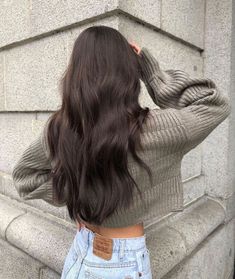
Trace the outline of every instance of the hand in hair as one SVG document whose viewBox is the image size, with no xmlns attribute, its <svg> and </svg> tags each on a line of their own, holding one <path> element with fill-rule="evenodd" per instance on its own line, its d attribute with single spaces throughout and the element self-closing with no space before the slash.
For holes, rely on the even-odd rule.
<svg viewBox="0 0 235 279">
<path fill-rule="evenodd" d="M 129 42 L 130 45 L 137 54 L 139 55 L 141 49 L 137 44 Z"/>
</svg>

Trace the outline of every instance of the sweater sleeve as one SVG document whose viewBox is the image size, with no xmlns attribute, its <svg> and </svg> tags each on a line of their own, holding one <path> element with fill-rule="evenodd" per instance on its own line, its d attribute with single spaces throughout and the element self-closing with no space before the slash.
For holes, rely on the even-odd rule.
<svg viewBox="0 0 235 279">
<path fill-rule="evenodd" d="M 13 168 L 12 175 L 14 185 L 19 195 L 23 200 L 38 199 L 42 199 L 52 205 L 59 207 L 65 205 L 65 203 L 60 204 L 55 201 L 53 195 L 52 181 L 51 172 L 52 168 L 50 160 L 48 156 L 47 150 L 45 148 L 46 144 L 45 139 L 45 134 L 46 125 L 37 138 L 35 138 L 25 150 Z"/>
<path fill-rule="evenodd" d="M 228 97 L 219 90 L 213 80 L 206 78 L 198 78 L 190 77 L 187 73 L 182 70 L 176 70 L 170 69 L 166 70 L 162 70 L 156 58 L 153 56 L 148 48 L 144 47 L 140 50 L 142 73 L 141 77 L 147 89 L 150 96 L 155 104 L 160 107 L 160 112 L 155 116 L 158 117 L 170 119 L 172 115 L 174 115 L 179 127 L 183 129 L 187 139 L 184 144 L 181 145 L 183 154 L 185 154 L 200 143 L 223 121 L 227 118 L 231 111 L 231 105 Z M 175 137 L 177 148 L 179 145 L 179 137 Z M 172 142 L 174 137 L 171 137 L 171 144 Z"/>
</svg>

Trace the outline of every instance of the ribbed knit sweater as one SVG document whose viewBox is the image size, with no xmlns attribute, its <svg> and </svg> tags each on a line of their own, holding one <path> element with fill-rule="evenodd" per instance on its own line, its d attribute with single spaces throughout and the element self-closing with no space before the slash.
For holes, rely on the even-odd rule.
<svg viewBox="0 0 235 279">
<path fill-rule="evenodd" d="M 158 218 L 173 211 L 183 211 L 183 192 L 181 172 L 181 163 L 184 155 L 203 141 L 231 112 L 231 107 L 229 99 L 226 95 L 222 94 L 213 81 L 207 78 L 192 78 L 185 71 L 172 69 L 166 70 L 161 69 L 159 63 L 147 47 L 143 47 L 139 54 L 143 62 L 143 68 L 142 79 L 152 100 L 160 109 L 150 109 L 149 116 L 143 126 L 143 132 L 141 136 L 141 141 L 144 147 L 144 152 L 138 152 L 142 159 L 150 166 L 153 176 L 153 185 L 151 185 L 147 172 L 129 157 L 128 164 L 129 170 L 142 192 L 145 201 L 141 201 L 135 190 L 132 205 L 127 209 L 118 211 L 104 221 L 103 226 L 110 227 L 121 227 L 128 226 L 142 222 L 145 224 L 153 219 Z M 23 200 L 36 199 L 42 199 L 55 206 L 64 206 L 66 202 L 59 204 L 53 199 L 52 182 L 49 176 L 52 168 L 47 141 L 47 122 L 40 134 L 25 150 L 13 169 L 12 174 L 14 184 L 20 196 Z"/>
</svg>

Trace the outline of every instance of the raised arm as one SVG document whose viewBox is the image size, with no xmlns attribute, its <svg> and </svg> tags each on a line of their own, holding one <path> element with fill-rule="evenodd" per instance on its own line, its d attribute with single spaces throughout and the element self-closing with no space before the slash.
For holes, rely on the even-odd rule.
<svg viewBox="0 0 235 279">
<path fill-rule="evenodd" d="M 220 91 L 212 80 L 207 78 L 192 78 L 185 72 L 181 70 L 176 70 L 170 69 L 165 71 L 161 69 L 157 60 L 150 52 L 148 48 L 144 47 L 140 50 L 139 56 L 140 54 L 142 65 L 142 79 L 154 103 L 158 105 L 162 110 L 155 117 L 174 115 L 177 120 L 179 126 L 181 126 L 185 133 L 187 138 L 187 140 L 183 146 L 183 153 L 186 153 L 204 140 L 221 122 L 227 118 L 231 111 L 230 99 Z"/>
<path fill-rule="evenodd" d="M 65 203 L 59 204 L 54 201 L 53 194 L 51 171 L 52 167 L 45 148 L 45 133 L 46 125 L 37 138 L 26 148 L 21 156 L 15 165 L 12 172 L 13 183 L 20 197 L 25 200 L 36 199 L 42 199 L 52 205 L 59 207 L 65 205 Z"/>
</svg>

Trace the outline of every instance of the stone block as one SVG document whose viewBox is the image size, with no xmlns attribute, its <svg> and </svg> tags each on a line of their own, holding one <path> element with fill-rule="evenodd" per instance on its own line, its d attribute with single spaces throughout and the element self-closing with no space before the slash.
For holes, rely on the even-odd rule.
<svg viewBox="0 0 235 279">
<path fill-rule="evenodd" d="M 206 11 L 205 26 L 207 27 L 205 30 L 205 54 L 212 53 L 219 53 L 223 55 L 227 53 L 228 55 L 231 50 L 231 39 L 232 17 L 233 16 L 232 11 L 233 11 L 232 6 L 233 1 L 208 0 L 206 2 Z"/>
<path fill-rule="evenodd" d="M 1 1 L 0 18 L 0 22 L 1 38 L 0 47 L 19 41 L 30 36 L 30 9 L 28 0 L 13 0 L 9 1 Z"/>
<path fill-rule="evenodd" d="M 83 21 L 90 19 L 92 22 L 92 18 L 106 14 L 117 8 L 118 4 L 118 0 L 112 1 L 107 0 L 103 1 L 100 0 L 92 1 L 83 0 L 78 2 L 73 0 L 65 1 L 59 1 L 55 0 L 46 2 L 41 2 L 34 0 L 29 2 L 26 0 L 14 0 L 10 1 L 4 1 L 3 5 L 1 5 L 0 18 L 0 28 L 2 31 L 3 37 L 1 37 L 0 47 L 33 37 L 62 28 L 69 25 L 78 24 Z"/>
<path fill-rule="evenodd" d="M 0 206 L 0 234 L 1 238 L 5 239 L 5 236 L 7 228 L 12 221 L 19 216 L 25 214 L 25 211 L 19 208 L 14 207 L 6 201 L 2 200 L 0 195 L 0 201 L 1 199 Z"/>
<path fill-rule="evenodd" d="M 61 277 L 61 275 L 46 267 L 40 270 L 40 279 L 60 279 Z"/>
<path fill-rule="evenodd" d="M 67 38 L 63 33 L 55 35 L 31 42 L 31 43 L 16 47 L 7 51 L 5 55 L 6 66 L 5 69 L 5 84 L 6 106 L 7 110 L 27 111 L 42 110 L 53 110 L 57 108 L 60 103 L 60 98 L 58 90 L 58 81 L 66 65 L 67 53 L 66 43 L 67 45 Z"/>
<path fill-rule="evenodd" d="M 162 278 L 184 260 L 199 246 L 201 242 L 223 222 L 225 218 L 224 210 L 217 202 L 208 200 L 206 198 L 187 208 L 182 212 L 166 218 L 159 223 L 153 224 L 146 228 L 147 240 L 147 245 L 150 250 L 150 256 L 153 278 L 159 279 Z M 180 277 L 184 279 L 188 277 Z"/>
<path fill-rule="evenodd" d="M 5 108 L 5 103 L 4 86 L 4 51 L 0 51 L 0 111 L 4 110 Z"/>
<path fill-rule="evenodd" d="M 201 0 L 197 1 L 189 0 L 178 1 L 170 0 L 162 0 L 161 23 L 161 28 L 169 33 L 174 35 L 202 49 L 203 49 L 204 45 L 204 27 L 205 5 L 205 0 Z"/>
<path fill-rule="evenodd" d="M 36 115 L 36 120 L 38 120 L 38 122 L 43 122 L 42 126 L 43 124 L 44 126 L 44 124 L 53 113 L 54 112 L 50 113 L 52 112 L 37 112 Z"/>
<path fill-rule="evenodd" d="M 36 139 L 36 138 L 42 130 L 50 114 L 45 114 L 44 118 L 41 113 L 39 116 L 34 113 L 10 113 L 4 114 L 3 112 L 0 116 L 0 131 L 1 129 L 0 137 L 0 143 L 1 141 L 0 150 L 1 155 L 0 160 L 0 170 L 7 173 L 11 174 L 13 168 L 16 163 L 22 155 L 23 151 L 27 148 L 32 141 Z"/>
<path fill-rule="evenodd" d="M 0 116 L 0 143 L 1 141 L 0 150 L 0 170 L 7 173 L 10 173 L 14 165 L 21 155 L 23 151 L 32 140 L 37 136 L 36 131 L 33 135 L 32 130 L 32 122 L 35 118 L 35 114 L 31 113 L 1 113 Z"/>
<path fill-rule="evenodd" d="M 203 155 L 202 159 L 203 163 L 203 172 L 206 174 L 205 177 L 206 193 L 212 196 L 219 197 L 227 198 L 232 195 L 234 191 L 234 187 L 233 183 L 229 183 L 229 178 L 231 174 L 228 169 L 228 154 L 229 150 L 228 139 L 228 125 L 229 118 L 228 118 L 218 126 L 206 139 L 203 146 Z"/>
<path fill-rule="evenodd" d="M 57 34 L 11 49 L 6 52 L 6 59 L 5 76 L 6 82 L 5 86 L 6 106 L 6 110 L 23 111 L 44 111 L 57 110 L 61 104 L 61 100 L 59 84 L 61 77 L 67 66 L 68 61 L 75 40 L 82 30 L 93 24 L 87 24 L 87 25 Z M 100 20 L 94 24 L 100 24 L 118 27 L 118 22 L 117 17 Z"/>
<path fill-rule="evenodd" d="M 202 157 L 202 144 L 200 144 L 189 152 L 183 157 L 182 164 L 182 179 L 184 180 L 188 180 L 201 175 L 202 169 L 202 165 L 201 161 Z"/>
<path fill-rule="evenodd" d="M 226 1 L 210 0 L 206 2 L 205 35 L 205 50 L 203 54 L 205 62 L 205 76 L 209 77 L 213 79 L 221 93 L 229 96 L 233 91 L 233 69 L 231 66 L 231 61 L 234 61 L 233 57 L 232 40 L 233 36 L 232 14 L 234 1 Z M 232 195 L 234 191 L 234 179 L 233 175 L 234 155 L 234 151 L 231 147 L 230 141 L 232 142 L 234 138 L 231 123 L 231 114 L 224 122 L 219 125 L 205 141 L 203 148 L 203 169 L 206 174 L 205 181 L 207 188 L 207 193 L 212 196 L 226 199 Z M 233 98 L 231 97 L 231 103 Z"/>
<path fill-rule="evenodd" d="M 185 206 L 196 200 L 201 197 L 205 194 L 205 188 L 204 177 L 202 174 L 201 176 L 197 176 L 197 177 L 186 180 L 183 180 L 183 184 L 184 200 L 184 204 Z"/>
<path fill-rule="evenodd" d="M 151 267 L 153 278 L 162 278 L 162 276 L 180 261 L 183 260 L 186 253 L 186 248 L 184 240 L 179 232 L 167 227 L 165 227 L 157 231 L 148 232 L 148 236 L 146 242 L 147 247 L 149 248 L 150 254 Z"/>
<path fill-rule="evenodd" d="M 209 200 L 201 206 L 196 208 L 189 214 L 184 216 L 174 224 L 168 224 L 168 226 L 174 229 L 180 233 L 184 239 L 187 251 L 188 254 L 195 249 L 197 245 L 205 239 L 211 232 L 213 230 L 221 224 L 221 220 L 225 220 L 225 213 L 221 205 L 213 201 Z"/>
<path fill-rule="evenodd" d="M 207 188 L 207 193 L 213 196 L 218 197 L 227 198 L 234 192 L 233 173 L 234 152 L 229 143 L 229 141 L 233 142 L 233 135 L 230 140 L 230 134 L 232 135 L 229 130 L 232 129 L 231 124 L 231 114 L 205 139 L 203 146 L 203 169 L 206 174 L 205 181 Z M 205 76 L 209 77 L 213 79 L 221 93 L 230 97 L 231 103 L 233 99 L 231 95 L 232 90 L 231 85 L 232 79 L 231 81 L 232 74 L 229 66 L 231 59 L 230 52 L 222 53 L 215 49 L 211 48 L 211 52 L 205 56 Z M 232 161 L 228 161 L 230 157 Z"/>
<path fill-rule="evenodd" d="M 227 198 L 210 197 L 210 199 L 214 200 L 221 204 L 221 207 L 222 205 L 224 209 L 226 214 L 225 222 L 227 223 L 234 219 L 235 215 L 235 205 L 234 207 L 235 201 L 235 193 L 232 194 L 232 195 Z"/>
<path fill-rule="evenodd" d="M 25 278 L 36 279 L 40 279 L 39 276 L 40 269 L 43 265 L 22 251 L 12 246 L 7 242 L 1 239 L 0 240 L 0 271 L 1 269 L 0 278 L 3 279 L 21 279 Z"/>
<path fill-rule="evenodd" d="M 157 27 L 160 28 L 161 12 L 161 1 L 159 0 L 149 0 L 148 2 L 140 1 L 142 0 L 131 1 L 119 0 L 119 8 L 130 15 L 135 17 L 139 20 L 141 20 Z"/>
<path fill-rule="evenodd" d="M 44 2 L 40 2 L 36 0 L 31 0 L 31 34 L 38 34 L 48 32 L 55 29 L 63 28 L 66 26 L 73 24 L 78 23 L 84 20 L 91 22 L 93 17 L 103 15 L 117 8 L 118 2 L 117 0 L 113 1 L 105 0 L 104 1 L 98 0 L 94 1 L 90 0 L 82 0 L 78 2 L 73 0 L 63 1 L 58 1 L 56 0 Z"/>
<path fill-rule="evenodd" d="M 222 226 L 212 234 L 199 246 L 197 250 L 184 261 L 168 274 L 163 278 L 170 279 L 196 279 L 200 278 L 207 279 L 213 278 L 214 279 L 225 279 L 232 278 L 234 259 L 234 249 L 233 232 L 234 230 L 232 221 L 228 225 Z"/>
<path fill-rule="evenodd" d="M 46 218 L 41 217 L 31 213 L 27 213 L 14 221 L 9 225 L 6 236 L 9 242 L 16 246 L 20 249 L 46 265 L 53 270 L 59 273 L 62 271 L 63 266 L 65 258 L 68 252 L 76 233 L 76 228 L 69 229 L 59 223 L 55 221 L 54 222 L 50 221 Z"/>
</svg>

